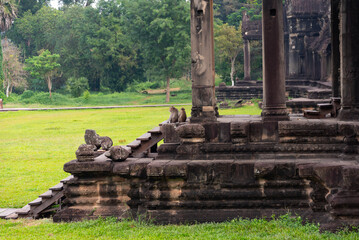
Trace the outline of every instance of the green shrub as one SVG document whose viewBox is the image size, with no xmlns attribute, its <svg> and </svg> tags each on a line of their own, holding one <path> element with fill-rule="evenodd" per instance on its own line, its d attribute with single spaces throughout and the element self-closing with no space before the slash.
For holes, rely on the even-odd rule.
<svg viewBox="0 0 359 240">
<path fill-rule="evenodd" d="M 86 101 L 89 100 L 89 99 L 91 95 L 89 91 L 87 89 L 83 94 L 84 101 L 85 99 Z"/>
<path fill-rule="evenodd" d="M 160 83 L 158 82 L 152 82 L 149 81 L 145 82 L 135 82 L 129 86 L 126 90 L 128 92 L 141 92 L 147 89 L 157 89 L 161 87 Z"/>
<path fill-rule="evenodd" d="M 110 94 L 112 92 L 110 88 L 102 85 L 100 87 L 100 92 L 104 93 L 105 94 Z"/>
<path fill-rule="evenodd" d="M 35 92 L 34 92 L 30 90 L 25 90 L 27 91 L 24 91 L 22 95 L 20 97 L 21 101 L 23 99 L 27 99 L 33 96 L 34 96 Z"/>
<path fill-rule="evenodd" d="M 83 93 L 84 91 L 89 89 L 88 79 L 84 77 L 76 78 L 72 77 L 67 80 L 67 86 L 69 91 L 73 97 L 80 97 Z"/>
</svg>

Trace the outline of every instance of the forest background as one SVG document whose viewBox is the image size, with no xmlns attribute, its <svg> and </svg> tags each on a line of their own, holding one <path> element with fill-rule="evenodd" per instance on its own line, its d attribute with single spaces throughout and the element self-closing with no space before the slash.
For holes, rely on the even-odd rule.
<svg viewBox="0 0 359 240">
<path fill-rule="evenodd" d="M 177 81 L 191 82 L 190 31 L 190 2 L 185 0 L 98 0 L 59 0 L 59 9 L 50 7 L 50 0 L 5 0 L 0 5 L 0 25 L 2 32 L 2 50 L 0 78 L 0 97 L 7 103 L 19 99 L 29 99 L 36 94 L 48 98 L 53 93 L 88 98 L 90 93 L 139 92 L 148 89 L 167 88 L 166 102 L 170 97 L 170 86 Z M 215 18 L 215 51 L 217 82 L 225 82 L 229 85 L 236 78 L 243 79 L 243 44 L 241 32 L 242 15 L 246 12 L 253 19 L 261 19 L 261 0 L 214 0 Z M 251 42 L 252 79 L 261 79 L 262 58 L 260 42 Z"/>
</svg>

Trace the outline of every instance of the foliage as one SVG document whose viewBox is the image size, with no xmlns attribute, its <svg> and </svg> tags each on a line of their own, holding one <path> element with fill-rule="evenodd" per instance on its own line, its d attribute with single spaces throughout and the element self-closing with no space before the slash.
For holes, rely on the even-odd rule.
<svg viewBox="0 0 359 240">
<path fill-rule="evenodd" d="M 227 24 L 219 25 L 215 28 L 215 40 L 216 46 L 220 54 L 220 57 L 230 61 L 231 67 L 230 76 L 231 78 L 232 86 L 234 86 L 235 63 L 239 53 L 243 48 L 243 42 L 241 28 L 240 26 L 237 30 L 235 26 L 231 26 Z"/>
<path fill-rule="evenodd" d="M 84 100 L 88 101 L 91 95 L 89 91 L 87 90 L 85 90 L 83 94 L 83 96 Z"/>
<path fill-rule="evenodd" d="M 17 16 L 18 9 L 17 6 L 17 1 L 15 0 L 0 0 L 0 28 L 1 32 L 3 32 L 9 29 L 12 24 L 12 22 Z"/>
<path fill-rule="evenodd" d="M 20 99 L 27 99 L 35 95 L 35 92 L 34 92 L 30 90 L 25 90 L 20 97 Z"/>
<path fill-rule="evenodd" d="M 35 13 L 43 6 L 48 6 L 50 0 L 20 0 L 18 4 L 19 14 L 20 18 L 25 13 L 28 11 L 29 11 L 34 14 Z"/>
<path fill-rule="evenodd" d="M 97 8 L 93 8 L 89 0 L 69 0 L 59 1 L 65 5 L 59 10 L 48 7 L 48 0 L 28 0 L 19 2 L 20 18 L 16 18 L 12 27 L 6 34 L 10 40 L 20 47 L 25 58 L 36 56 L 41 49 L 47 49 L 51 52 L 61 56 L 58 62 L 61 66 L 59 70 L 60 74 L 52 86 L 55 92 L 65 88 L 67 79 L 71 77 L 87 77 L 91 91 L 99 91 L 104 88 L 119 92 L 125 90 L 132 84 L 138 82 L 158 82 L 163 86 L 169 87 L 169 83 L 173 84 L 175 79 L 189 74 L 191 65 L 190 60 L 190 18 L 189 1 L 183 0 L 138 0 L 134 1 L 126 0 L 97 0 Z M 216 21 L 231 26 L 239 27 L 243 11 L 247 11 L 251 17 L 260 16 L 261 8 L 261 0 L 214 0 L 216 9 Z M 41 79 L 32 77 L 28 80 L 30 89 L 37 91 L 46 91 L 46 86 Z M 230 67 L 226 66 L 229 62 L 221 59 L 216 68 L 224 80 L 230 75 Z M 242 71 L 236 62 L 236 76 L 241 76 Z M 260 72 L 260 68 L 252 68 L 254 72 Z M 216 51 L 216 59 L 220 58 L 219 51 Z M 242 57 L 240 52 L 237 60 Z M 34 3 L 32 7 L 30 3 Z"/>
<path fill-rule="evenodd" d="M 126 91 L 131 92 L 139 92 L 139 93 L 145 90 L 150 89 L 156 89 L 160 87 L 160 84 L 157 82 L 145 81 L 147 82 L 135 82 L 129 86 L 126 90 Z"/>
<path fill-rule="evenodd" d="M 51 99 L 52 95 L 52 79 L 57 73 L 57 71 L 61 64 L 57 63 L 57 62 L 60 57 L 60 55 L 56 54 L 51 54 L 50 50 L 45 49 L 47 50 L 42 50 L 40 51 L 38 56 L 35 56 L 31 58 L 26 59 L 26 63 L 27 65 L 26 70 L 30 72 L 31 76 L 35 77 L 36 78 L 43 78 L 47 83 L 48 88 L 50 96 Z"/>
<path fill-rule="evenodd" d="M 21 62 L 19 49 L 13 44 L 6 39 L 5 38 L 2 42 L 3 51 L 2 68 L 4 80 L 3 81 L 3 86 L 6 90 L 6 96 L 9 97 L 14 87 L 26 87 L 27 85 L 26 76 L 28 75 L 24 69 L 24 64 Z"/>
<path fill-rule="evenodd" d="M 68 79 L 67 84 L 68 89 L 74 98 L 75 97 L 80 97 L 83 93 L 84 91 L 89 89 L 88 79 L 84 77 L 76 78 L 73 77 Z"/>
<path fill-rule="evenodd" d="M 144 68 L 148 79 L 153 75 L 160 76 L 167 82 L 167 96 L 166 100 L 168 103 L 170 94 L 169 88 L 171 78 L 179 77 L 185 73 L 190 63 L 190 19 L 189 2 L 184 0 L 165 0 L 161 1 L 153 0 L 140 0 L 136 1 L 122 0 L 121 3 L 125 12 L 124 16 L 128 24 L 126 29 L 136 41 L 140 42 L 140 49 L 144 64 Z"/>
<path fill-rule="evenodd" d="M 58 2 L 63 4 L 65 5 L 69 5 L 76 4 L 81 5 L 86 7 L 89 6 L 95 2 L 95 0 L 58 0 Z"/>
</svg>

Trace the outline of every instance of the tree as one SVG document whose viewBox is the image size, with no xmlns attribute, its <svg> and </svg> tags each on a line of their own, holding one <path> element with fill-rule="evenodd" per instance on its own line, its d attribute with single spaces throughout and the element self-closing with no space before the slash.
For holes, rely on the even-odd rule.
<svg viewBox="0 0 359 240">
<path fill-rule="evenodd" d="M 20 58 L 20 51 L 15 45 L 11 43 L 5 38 L 2 42 L 3 50 L 3 57 L 2 66 L 4 77 L 3 86 L 6 90 L 6 96 L 9 97 L 14 87 L 26 87 L 27 85 L 26 76 L 28 75 L 24 69 L 24 65 Z"/>
<path fill-rule="evenodd" d="M 44 6 L 48 6 L 50 0 L 23 0 L 19 1 L 19 16 L 21 17 L 25 13 L 28 11 L 29 11 L 33 14 L 34 14 Z"/>
<path fill-rule="evenodd" d="M 167 89 L 166 100 L 168 103 L 170 99 L 170 79 L 182 76 L 190 64 L 190 11 L 189 2 L 185 0 L 137 0 L 139 1 L 122 0 L 120 5 L 123 6 L 123 15 L 125 19 L 127 28 L 127 33 L 131 34 L 132 38 L 139 43 L 141 57 L 143 58 L 145 72 L 148 78 L 159 77 L 165 80 Z"/>
<path fill-rule="evenodd" d="M 58 69 L 61 65 L 57 63 L 58 59 L 59 59 L 60 55 L 56 54 L 51 54 L 50 50 L 43 50 L 39 52 L 39 56 L 35 56 L 31 58 L 26 59 L 26 61 L 27 67 L 24 69 L 28 70 L 33 77 L 39 77 L 43 78 L 46 82 L 48 87 L 50 98 L 52 97 L 52 79 L 55 75 L 56 77 L 57 71 Z"/>
<path fill-rule="evenodd" d="M 67 83 L 67 87 L 73 97 L 80 97 L 83 93 L 84 91 L 89 89 L 88 79 L 84 78 L 85 77 L 75 78 L 72 77 L 68 79 Z"/>
<path fill-rule="evenodd" d="M 13 21 L 17 16 L 17 14 L 18 8 L 15 0 L 0 0 L 0 29 L 2 32 L 8 30 L 10 27 Z"/>
<path fill-rule="evenodd" d="M 10 27 L 13 21 L 17 16 L 17 11 L 18 11 L 16 1 L 14 0 L 0 0 L 0 31 L 3 32 L 7 31 Z M 0 43 L 0 84 L 1 86 L 4 78 L 2 66 L 2 62 L 1 62 L 3 57 L 2 54 L 2 48 Z"/>
<path fill-rule="evenodd" d="M 217 25 L 215 29 L 215 39 L 216 47 L 220 53 L 220 57 L 224 58 L 229 60 L 231 65 L 230 78 L 231 78 L 232 86 L 234 86 L 234 82 L 235 66 L 236 59 L 238 55 L 243 48 L 243 42 L 241 30 L 241 26 L 237 29 L 233 26 L 226 24 L 221 25 Z"/>
<path fill-rule="evenodd" d="M 86 7 L 89 6 L 95 2 L 95 0 L 60 0 L 57 2 L 64 4 L 62 5 L 67 5 L 76 4 L 81 5 Z"/>
</svg>

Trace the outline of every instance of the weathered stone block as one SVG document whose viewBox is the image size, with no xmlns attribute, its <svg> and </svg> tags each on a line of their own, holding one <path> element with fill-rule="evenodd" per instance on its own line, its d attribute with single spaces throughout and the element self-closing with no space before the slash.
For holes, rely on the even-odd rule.
<svg viewBox="0 0 359 240">
<path fill-rule="evenodd" d="M 137 158 L 129 158 L 125 161 L 121 162 L 117 162 L 112 165 L 114 165 L 113 169 L 113 173 L 117 175 L 125 176 L 129 176 L 130 174 L 130 166 L 135 164 L 139 159 Z"/>
<path fill-rule="evenodd" d="M 300 121 L 283 121 L 278 123 L 278 132 L 280 137 L 289 136 L 303 136 L 307 137 L 312 136 L 336 136 L 338 132 L 338 126 L 337 122 L 333 121 L 334 122 L 322 121 L 318 120 L 304 121 L 298 120 Z"/>
<path fill-rule="evenodd" d="M 212 166 L 211 166 L 213 174 L 213 181 L 220 184 L 225 183 L 230 183 L 232 182 L 233 172 L 233 166 L 234 160 L 213 160 L 212 162 Z"/>
<path fill-rule="evenodd" d="M 187 157 L 187 159 L 191 159 L 191 155 L 193 157 L 202 154 L 201 145 L 202 144 L 194 144 L 184 143 L 177 147 L 176 151 L 178 155 L 177 157 L 180 158 L 181 156 L 183 157 Z"/>
<path fill-rule="evenodd" d="M 112 146 L 110 149 L 105 155 L 110 158 L 114 161 L 123 161 L 127 159 L 131 153 L 131 148 L 123 146 Z"/>
<path fill-rule="evenodd" d="M 187 164 L 188 172 L 188 178 L 187 180 L 190 184 L 191 182 L 198 183 L 204 183 L 211 182 L 212 178 L 211 171 L 211 162 L 209 161 L 193 160 L 195 161 L 192 161 Z"/>
<path fill-rule="evenodd" d="M 250 142 L 260 142 L 262 140 L 263 130 L 263 123 L 261 122 L 250 122 L 249 130 L 250 138 Z"/>
<path fill-rule="evenodd" d="M 169 160 L 155 160 L 153 161 L 147 165 L 146 172 L 147 176 L 150 177 L 160 177 L 164 176 L 164 172 L 165 166 L 171 161 Z"/>
<path fill-rule="evenodd" d="M 252 184 L 256 181 L 255 176 L 254 163 L 245 163 L 237 161 L 235 161 L 232 165 L 232 171 L 230 171 L 231 173 L 232 178 L 232 182 L 236 184 L 244 184 L 242 185 Z"/>
<path fill-rule="evenodd" d="M 165 143 L 161 145 L 157 148 L 158 153 L 164 153 L 162 154 L 171 153 L 175 153 L 177 148 L 180 144 L 178 143 Z"/>
<path fill-rule="evenodd" d="M 205 132 L 205 128 L 200 124 L 187 124 L 189 125 L 184 125 L 177 128 L 176 131 L 180 138 L 204 138 L 206 137 Z"/>
<path fill-rule="evenodd" d="M 219 123 L 215 122 L 211 123 L 205 123 L 202 125 L 205 130 L 205 138 L 207 142 L 218 142 L 219 140 Z M 189 138 L 184 135 L 181 135 L 182 138 Z M 201 138 L 201 137 L 199 133 L 197 138 Z M 197 130 L 195 130 L 199 132 L 201 131 Z M 196 127 L 195 129 L 197 129 Z M 200 129 L 199 127 L 198 129 Z"/>
<path fill-rule="evenodd" d="M 249 122 L 233 122 L 230 124 L 230 128 L 232 140 L 234 138 L 247 138 L 249 134 L 249 129 L 250 125 Z"/>
<path fill-rule="evenodd" d="M 154 160 L 151 158 L 142 158 L 138 160 L 134 164 L 130 165 L 130 176 L 143 178 L 146 177 L 146 169 L 147 165 L 151 163 Z"/>
<path fill-rule="evenodd" d="M 111 172 L 113 166 L 111 161 L 98 161 L 84 162 L 80 162 L 76 160 L 72 160 L 74 161 L 69 162 L 64 165 L 64 171 L 67 172 L 74 174 L 79 173 L 102 172 Z"/>
<path fill-rule="evenodd" d="M 231 141 L 231 124 L 229 123 L 220 123 L 219 126 L 219 142 L 228 143 L 232 142 Z"/>
<path fill-rule="evenodd" d="M 315 176 L 317 176 L 319 180 L 323 182 L 327 187 L 331 188 L 335 188 L 341 186 L 343 182 L 343 179 L 342 166 L 338 164 L 328 164 L 323 163 L 316 165 L 313 169 Z"/>
<path fill-rule="evenodd" d="M 178 161 L 174 160 L 172 161 L 171 161 L 167 164 L 166 164 L 164 172 L 166 177 L 171 177 L 175 178 L 180 177 L 185 178 L 187 177 L 188 169 L 187 164 L 191 161 L 187 160 L 188 161 L 184 160 Z"/>
<path fill-rule="evenodd" d="M 97 150 L 96 146 L 87 144 L 84 144 L 80 145 L 76 152 L 76 156 L 78 161 L 83 162 L 94 161 L 95 155 L 95 150 Z"/>
<path fill-rule="evenodd" d="M 161 132 L 163 133 L 164 137 L 164 143 L 179 143 L 180 141 L 180 139 L 177 132 L 176 131 L 175 126 L 176 128 L 176 124 L 174 123 L 170 124 L 170 123 L 168 124 L 163 124 L 161 127 Z"/>
</svg>

